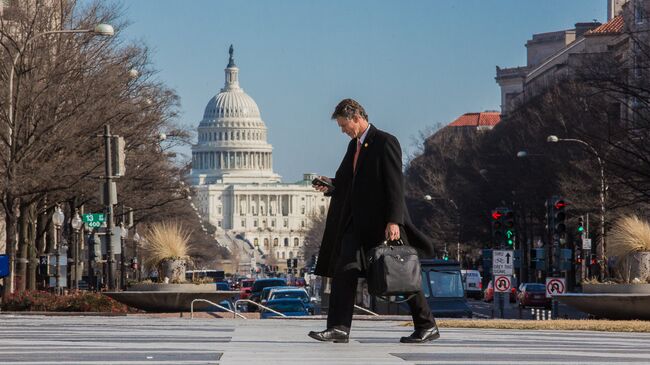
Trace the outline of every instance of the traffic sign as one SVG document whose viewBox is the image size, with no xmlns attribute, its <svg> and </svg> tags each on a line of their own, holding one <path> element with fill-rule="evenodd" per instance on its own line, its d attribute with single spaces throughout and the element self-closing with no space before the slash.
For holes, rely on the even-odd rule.
<svg viewBox="0 0 650 365">
<path fill-rule="evenodd" d="M 88 214 L 83 214 L 82 216 L 82 220 L 86 225 L 89 228 L 97 228 L 102 227 L 105 221 L 105 214 L 101 213 L 90 213 Z"/>
<path fill-rule="evenodd" d="M 511 288 L 511 277 L 509 276 L 495 276 L 494 285 L 494 291 L 497 292 L 503 292 L 501 293 L 509 292 Z"/>
<path fill-rule="evenodd" d="M 551 299 L 553 295 L 561 294 L 565 293 L 566 287 L 566 282 L 564 278 L 558 278 L 546 277 L 546 297 Z"/>
<path fill-rule="evenodd" d="M 493 260 L 492 271 L 495 276 L 500 275 L 511 276 L 513 273 L 514 251 L 510 250 L 493 250 Z"/>
<path fill-rule="evenodd" d="M 592 246 L 591 239 L 587 238 L 583 238 L 582 241 L 582 249 L 585 250 L 591 250 Z"/>
</svg>

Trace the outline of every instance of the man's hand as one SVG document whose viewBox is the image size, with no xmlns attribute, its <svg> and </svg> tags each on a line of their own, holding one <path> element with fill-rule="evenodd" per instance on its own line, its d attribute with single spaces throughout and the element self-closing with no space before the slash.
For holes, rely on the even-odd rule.
<svg viewBox="0 0 650 365">
<path fill-rule="evenodd" d="M 391 222 L 389 222 L 386 227 L 385 231 L 385 235 L 386 239 L 391 241 L 395 241 L 400 239 L 400 234 L 399 225 Z"/>
<path fill-rule="evenodd" d="M 312 183 L 312 187 L 316 190 L 320 192 L 324 193 L 328 192 L 329 188 L 325 186 L 317 185 L 313 185 Z M 328 177 L 323 176 L 319 176 L 320 179 L 327 182 L 331 184 L 331 179 Z"/>
</svg>

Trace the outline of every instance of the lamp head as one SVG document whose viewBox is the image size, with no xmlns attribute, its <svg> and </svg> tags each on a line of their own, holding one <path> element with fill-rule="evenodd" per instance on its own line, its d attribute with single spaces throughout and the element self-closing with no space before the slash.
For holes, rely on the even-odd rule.
<svg viewBox="0 0 650 365">
<path fill-rule="evenodd" d="M 113 36 L 114 34 L 114 29 L 111 25 L 107 24 L 97 24 L 93 29 L 93 33 L 97 35 L 106 36 Z"/>
<path fill-rule="evenodd" d="M 549 135 L 547 138 L 547 142 L 555 143 L 559 141 L 559 138 L 557 136 L 553 135 Z"/>
<path fill-rule="evenodd" d="M 528 152 L 524 150 L 522 150 L 517 152 L 517 157 L 520 158 L 524 158 L 528 156 Z"/>
</svg>

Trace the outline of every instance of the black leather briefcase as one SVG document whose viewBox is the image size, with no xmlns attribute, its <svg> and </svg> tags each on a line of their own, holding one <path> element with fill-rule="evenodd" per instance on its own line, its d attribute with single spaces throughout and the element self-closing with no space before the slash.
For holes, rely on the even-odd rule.
<svg viewBox="0 0 650 365">
<path fill-rule="evenodd" d="M 416 250 L 412 247 L 403 244 L 401 240 L 397 241 L 385 241 L 381 244 L 369 250 L 365 253 L 368 288 L 369 293 L 376 296 L 385 297 L 401 295 L 410 295 L 421 291 L 421 275 L 419 258 Z"/>
</svg>

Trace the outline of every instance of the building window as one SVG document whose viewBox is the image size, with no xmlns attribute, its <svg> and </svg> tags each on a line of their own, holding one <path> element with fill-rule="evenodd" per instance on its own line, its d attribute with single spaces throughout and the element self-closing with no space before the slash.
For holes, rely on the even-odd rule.
<svg viewBox="0 0 650 365">
<path fill-rule="evenodd" d="M 264 247 L 267 248 L 269 247 L 269 240 L 268 238 L 264 238 Z"/>
<path fill-rule="evenodd" d="M 634 8 L 634 13 L 635 23 L 638 24 L 643 24 L 645 21 L 645 11 L 642 4 L 638 3 L 637 3 Z"/>
<path fill-rule="evenodd" d="M 305 206 L 301 206 L 301 214 L 305 214 L 306 213 L 306 209 Z"/>
<path fill-rule="evenodd" d="M 301 227 L 303 227 L 304 229 L 305 225 L 305 221 L 303 220 L 301 223 Z"/>
<path fill-rule="evenodd" d="M 278 247 L 279 242 L 278 239 L 279 238 L 274 238 L 273 241 L 273 245 L 274 247 Z"/>
<path fill-rule="evenodd" d="M 246 221 L 244 220 L 241 221 L 241 226 L 245 228 L 246 226 Z"/>
<path fill-rule="evenodd" d="M 282 252 L 282 259 L 285 259 L 285 252 Z"/>
<path fill-rule="evenodd" d="M 276 258 L 280 259 L 278 258 L 280 258 L 280 253 L 278 252 L 276 252 Z"/>
<path fill-rule="evenodd" d="M 289 254 L 289 258 L 293 258 L 294 254 L 293 256 L 293 251 L 290 251 Z"/>
<path fill-rule="evenodd" d="M 275 227 L 275 222 L 276 224 L 275 220 L 271 220 L 271 227 Z"/>
<path fill-rule="evenodd" d="M 299 240 L 298 238 L 294 238 L 294 247 L 298 247 L 299 245 Z"/>
<path fill-rule="evenodd" d="M 259 247 L 259 242 L 258 238 L 254 238 L 254 245 L 255 247 Z"/>
<path fill-rule="evenodd" d="M 256 207 L 254 204 L 251 208 L 252 214 L 255 215 L 256 215 Z"/>
<path fill-rule="evenodd" d="M 288 227 L 288 219 L 284 219 L 283 222 L 283 227 L 286 228 Z"/>
<path fill-rule="evenodd" d="M 324 206 L 320 206 L 320 214 L 323 215 L 325 214 L 325 208 Z"/>
<path fill-rule="evenodd" d="M 258 227 L 258 221 L 256 218 L 253 222 L 253 227 Z"/>
<path fill-rule="evenodd" d="M 219 220 L 217 223 L 218 227 L 221 228 L 222 226 L 222 222 Z"/>
<path fill-rule="evenodd" d="M 288 247 L 289 245 L 289 238 L 284 238 L 284 247 Z"/>
<path fill-rule="evenodd" d="M 222 213 L 222 208 L 220 205 L 217 209 L 217 212 L 220 216 Z"/>
</svg>

